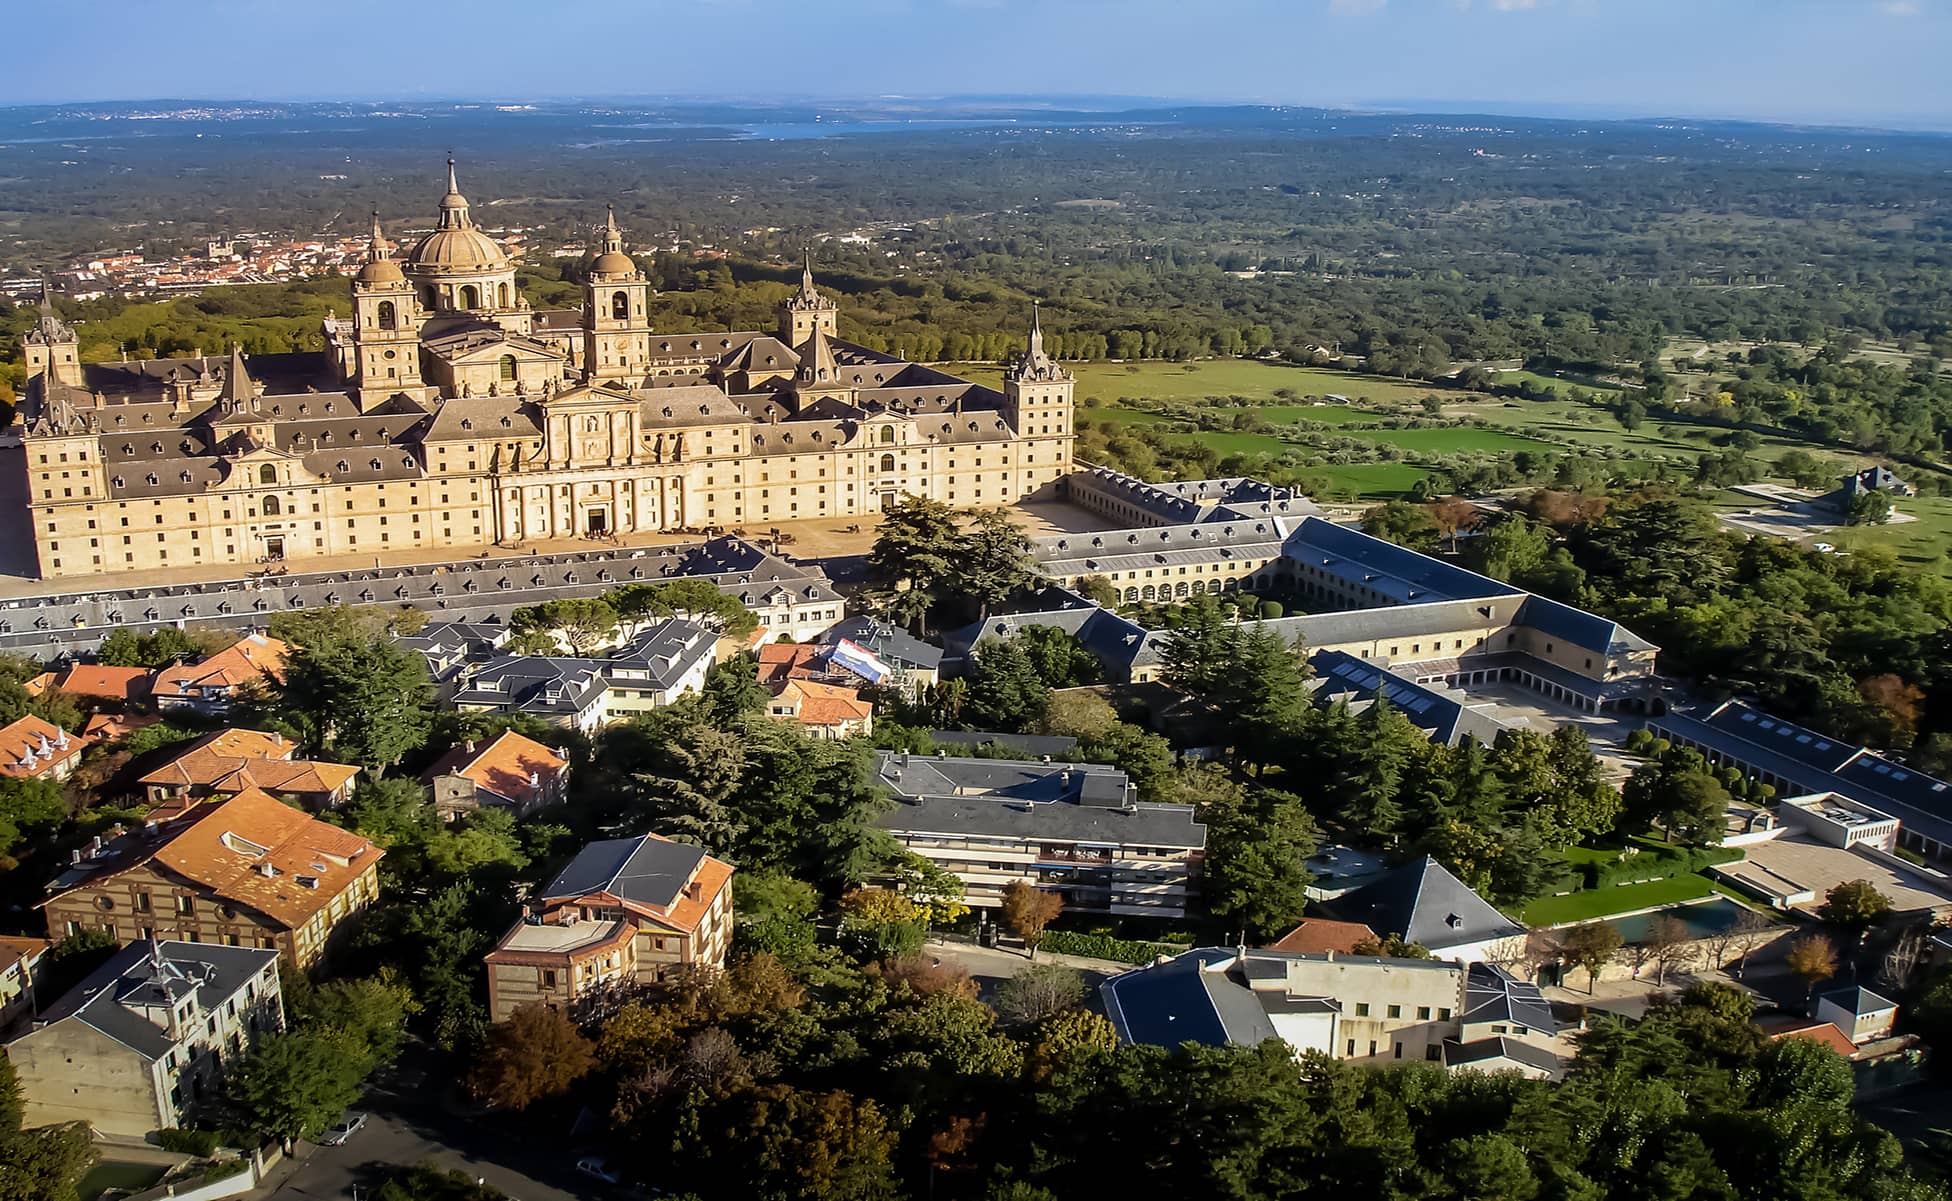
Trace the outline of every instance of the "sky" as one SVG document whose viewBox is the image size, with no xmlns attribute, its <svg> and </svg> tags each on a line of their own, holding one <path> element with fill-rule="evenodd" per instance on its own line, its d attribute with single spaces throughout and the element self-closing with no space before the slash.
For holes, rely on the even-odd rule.
<svg viewBox="0 0 1952 1201">
<path fill-rule="evenodd" d="M 15 0 L 4 22 L 14 53 L 0 85 L 0 104 L 123 99 L 460 99 L 502 101 L 608 96 L 794 99 L 980 95 L 1111 96 L 1582 116 L 1685 116 L 1952 128 L 1952 0 L 98 0 L 36 5 Z"/>
</svg>

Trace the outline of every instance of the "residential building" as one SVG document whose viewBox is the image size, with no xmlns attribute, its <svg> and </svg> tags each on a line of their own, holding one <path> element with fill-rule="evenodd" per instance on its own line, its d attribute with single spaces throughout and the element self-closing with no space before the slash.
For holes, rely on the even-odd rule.
<svg viewBox="0 0 1952 1201">
<path fill-rule="evenodd" d="M 0 936 L 0 1039 L 15 1025 L 33 1012 L 35 1001 L 34 987 L 37 973 L 53 944 L 47 939 L 31 937 Z"/>
<path fill-rule="evenodd" d="M 185 1127 L 196 1105 L 220 1098 L 223 1073 L 249 1055 L 260 1039 L 285 1028 L 276 950 L 202 943 L 142 940 L 131 943 L 35 1019 L 30 1030 L 4 1047 L 21 1086 L 25 1123 L 30 1126 L 76 1121 L 87 1122 L 101 1135 L 140 1139 L 157 1130 Z"/>
<path fill-rule="evenodd" d="M 449 750 L 423 777 L 431 791 L 433 808 L 446 821 L 482 807 L 506 808 L 519 818 L 564 801 L 570 767 L 565 751 L 550 748 L 510 729 L 484 744 L 471 739 Z"/>
<path fill-rule="evenodd" d="M 282 683 L 289 647 L 282 641 L 254 631 L 227 648 L 196 663 L 180 662 L 159 670 L 150 684 L 150 694 L 157 707 L 162 710 L 183 709 L 205 715 L 220 715 L 228 710 L 244 689 Z"/>
<path fill-rule="evenodd" d="M 0 776 L 44 779 L 60 781 L 71 775 L 88 743 L 84 739 L 72 737 L 64 730 L 30 712 L 0 728 Z"/>
<path fill-rule="evenodd" d="M 788 679 L 773 686 L 766 710 L 768 716 L 797 723 L 803 731 L 817 738 L 835 740 L 872 733 L 873 704 L 862 699 L 857 689 L 805 679 Z"/>
<path fill-rule="evenodd" d="M 723 966 L 732 931 L 732 866 L 695 847 L 652 835 L 589 843 L 530 903 L 528 913 L 487 956 L 490 1019 L 503 1022 L 520 1006 L 539 1003 L 559 1010 L 600 1004 L 625 989 L 665 979 L 676 968 L 693 965 Z"/>
<path fill-rule="evenodd" d="M 686 693 L 701 690 L 705 677 L 716 658 L 717 636 L 703 625 L 677 618 L 663 620 L 643 630 L 603 658 L 588 657 L 500 655 L 463 667 L 456 677 L 451 701 L 461 712 L 523 713 L 561 727 L 589 733 L 606 723 L 662 707 Z"/>
<path fill-rule="evenodd" d="M 1311 1051 L 1370 1067 L 1406 1062 L 1438 1062 L 1448 1067 L 1513 1068 L 1538 1077 L 1558 1075 L 1557 1024 L 1540 990 L 1490 965 L 1430 959 L 1389 959 L 1336 953 L 1292 953 L 1205 948 L 1110 978 L 1100 987 L 1106 1010 L 1122 1042 L 1173 1047 L 1184 1044 L 1256 1046 L 1272 1038 L 1282 1040 L 1296 1055 Z"/>
<path fill-rule="evenodd" d="M 385 851 L 363 837 L 308 816 L 253 787 L 228 798 L 173 802 L 150 812 L 141 828 L 120 832 L 76 852 L 74 861 L 56 877 L 43 904 L 50 938 L 59 939 L 84 929 L 100 929 L 124 943 L 153 938 L 277 949 L 297 968 L 308 968 L 320 958 L 335 927 L 370 904 L 378 894 L 378 864 Z"/>
<path fill-rule="evenodd" d="M 1376 939 L 1376 933 L 1366 925 L 1358 922 L 1343 922 L 1320 918 L 1308 918 L 1262 949 L 1276 952 L 1302 954 L 1318 954 L 1330 952 L 1353 954 L 1359 946 Z"/>
<path fill-rule="evenodd" d="M 1889 1037 L 1894 1029 L 1898 1008 L 1897 1003 L 1865 987 L 1854 986 L 1829 991 L 1818 996 L 1815 1015 L 1816 1021 L 1833 1024 L 1856 1046 Z"/>
<path fill-rule="evenodd" d="M 1427 855 L 1404 864 L 1361 886 L 1319 905 L 1327 917 L 1363 923 L 1381 935 L 1400 937 L 1403 942 L 1422 946 L 1438 959 L 1456 961 L 1513 961 L 1522 953 L 1526 929 L 1491 906 L 1437 861 Z"/>
<path fill-rule="evenodd" d="M 1058 893 L 1071 911 L 1171 917 L 1186 917 L 1196 893 L 1207 834 L 1190 805 L 1140 802 L 1126 773 L 1102 765 L 925 756 L 883 751 L 876 756 L 876 782 L 889 790 L 897 802 L 875 820 L 904 846 L 962 880 L 968 905 L 993 909 L 1010 883 L 1023 882 Z"/>
<path fill-rule="evenodd" d="M 845 652 L 835 660 L 837 666 L 855 672 L 876 685 L 912 692 L 938 683 L 943 654 L 941 649 L 908 633 L 892 623 L 870 616 L 843 618 L 814 639 L 822 647 L 837 648 L 847 642 L 874 662 L 871 668 L 863 671 L 859 656 Z"/>
<path fill-rule="evenodd" d="M 580 310 L 536 312 L 519 292 L 509 249 L 479 228 L 451 172 L 436 228 L 397 259 L 376 221 L 366 262 L 352 279 L 348 313 L 323 322 L 323 350 L 84 364 L 75 332 L 46 304 L 26 338 L 22 468 L 43 577 L 440 548 L 469 548 L 876 513 L 907 493 L 972 508 L 1050 494 L 1071 470 L 1073 379 L 1048 354 L 1034 319 L 1026 349 L 995 390 L 839 338 L 838 308 L 806 271 L 771 331 L 657 331 L 651 323 L 651 287 L 612 223 L 589 266 Z"/>
<path fill-rule="evenodd" d="M 297 744 L 279 734 L 230 727 L 201 737 L 184 750 L 138 779 L 152 804 L 234 795 L 254 788 L 316 811 L 340 806 L 351 798 L 360 769 L 354 766 L 296 759 Z"/>
<path fill-rule="evenodd" d="M 23 686 L 30 696 L 37 696 L 51 688 L 88 705 L 107 705 L 123 708 L 142 702 L 148 697 L 152 671 L 141 667 L 121 667 L 96 664 L 73 663 L 57 672 L 45 672 L 25 682 Z"/>
</svg>

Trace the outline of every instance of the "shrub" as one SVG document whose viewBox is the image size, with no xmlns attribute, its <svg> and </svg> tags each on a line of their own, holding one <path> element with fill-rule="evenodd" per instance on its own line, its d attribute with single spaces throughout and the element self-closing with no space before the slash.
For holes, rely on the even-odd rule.
<svg viewBox="0 0 1952 1201">
<path fill-rule="evenodd" d="M 1048 952 L 1134 964 L 1150 963 L 1158 955 L 1175 955 L 1184 948 L 1161 943 L 1122 939 L 1105 934 L 1049 930 L 1043 934 L 1040 949 Z"/>
<path fill-rule="evenodd" d="M 212 1155 L 221 1144 L 221 1135 L 217 1131 L 173 1128 L 156 1131 L 156 1143 L 164 1150 L 203 1158 Z"/>
</svg>

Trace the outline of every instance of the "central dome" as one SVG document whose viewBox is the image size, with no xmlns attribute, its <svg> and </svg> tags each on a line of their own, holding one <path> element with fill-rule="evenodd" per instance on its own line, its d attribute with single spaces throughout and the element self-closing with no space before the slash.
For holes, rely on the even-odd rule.
<svg viewBox="0 0 1952 1201">
<path fill-rule="evenodd" d="M 410 252 L 409 261 L 415 269 L 452 272 L 482 272 L 506 269 L 510 263 L 506 253 L 496 240 L 472 227 L 438 228 L 421 239 Z"/>
</svg>

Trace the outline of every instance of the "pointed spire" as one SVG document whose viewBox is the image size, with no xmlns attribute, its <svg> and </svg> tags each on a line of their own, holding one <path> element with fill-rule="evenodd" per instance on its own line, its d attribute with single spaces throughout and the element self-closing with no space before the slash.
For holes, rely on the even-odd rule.
<svg viewBox="0 0 1952 1201">
<path fill-rule="evenodd" d="M 376 209 L 371 213 L 370 256 L 370 261 L 376 262 L 385 261 L 388 257 L 388 251 L 381 224 L 379 215 Z"/>
<path fill-rule="evenodd" d="M 254 398 L 252 381 L 246 369 L 241 344 L 234 342 L 229 365 L 219 396 L 223 400 L 249 404 Z"/>
<path fill-rule="evenodd" d="M 51 293 L 47 279 L 43 277 L 41 284 L 41 293 L 38 308 L 39 312 L 37 329 L 42 340 L 47 343 L 73 341 L 74 337 L 72 329 L 63 322 L 52 304 Z"/>
<path fill-rule="evenodd" d="M 817 297 L 817 292 L 815 288 L 811 263 L 811 247 L 803 247 L 802 297 Z"/>
<path fill-rule="evenodd" d="M 799 350 L 800 363 L 796 381 L 801 387 L 831 385 L 839 383 L 839 371 L 836 357 L 822 327 L 816 323 L 809 337 Z"/>
<path fill-rule="evenodd" d="M 1041 327 L 1041 309 L 1039 303 L 1033 301 L 1033 320 L 1025 353 L 1006 371 L 1006 378 L 1024 382 L 1055 382 L 1067 378 L 1063 368 L 1052 359 L 1047 352 Z"/>
<path fill-rule="evenodd" d="M 459 191 L 454 157 L 450 154 L 447 160 L 448 177 L 446 194 L 441 201 L 438 229 L 462 228 L 472 228 L 468 201 Z"/>
<path fill-rule="evenodd" d="M 614 205 L 606 205 L 606 223 L 603 244 L 604 253 L 624 253 L 624 240 L 615 220 Z"/>
</svg>

